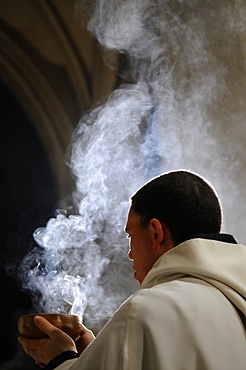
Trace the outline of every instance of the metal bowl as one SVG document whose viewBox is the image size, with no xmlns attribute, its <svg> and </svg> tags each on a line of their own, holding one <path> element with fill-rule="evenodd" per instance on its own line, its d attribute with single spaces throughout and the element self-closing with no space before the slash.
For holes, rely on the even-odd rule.
<svg viewBox="0 0 246 370">
<path fill-rule="evenodd" d="M 66 333 L 72 338 L 75 339 L 78 335 L 81 329 L 82 325 L 82 317 L 75 315 L 60 314 L 40 313 L 31 314 L 20 316 L 18 320 L 18 329 L 21 336 L 28 338 L 34 338 L 36 339 L 47 338 L 47 335 L 36 326 L 33 320 L 34 316 L 42 316 L 52 324 Z"/>
</svg>

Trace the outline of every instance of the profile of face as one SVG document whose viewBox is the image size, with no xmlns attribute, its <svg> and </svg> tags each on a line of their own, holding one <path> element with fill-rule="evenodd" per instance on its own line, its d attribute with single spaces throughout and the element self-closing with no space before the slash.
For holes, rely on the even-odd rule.
<svg viewBox="0 0 246 370">
<path fill-rule="evenodd" d="M 126 234 L 129 239 L 129 246 L 130 248 L 128 254 L 129 259 L 133 261 L 133 268 L 135 271 L 134 275 L 135 279 L 139 281 L 140 285 L 141 285 L 145 277 L 159 257 L 160 256 L 157 251 L 155 247 L 155 238 L 153 226 L 150 221 L 150 223 L 147 228 L 143 228 L 140 223 L 140 219 L 139 215 L 134 212 L 132 208 L 130 208 L 126 225 L 125 230 Z"/>
</svg>

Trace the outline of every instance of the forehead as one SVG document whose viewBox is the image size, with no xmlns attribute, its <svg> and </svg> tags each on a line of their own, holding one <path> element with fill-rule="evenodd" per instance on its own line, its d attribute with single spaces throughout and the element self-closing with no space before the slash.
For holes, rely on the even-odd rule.
<svg viewBox="0 0 246 370">
<path fill-rule="evenodd" d="M 131 230 L 136 227 L 139 227 L 140 223 L 140 219 L 139 215 L 134 212 L 132 207 L 131 207 L 128 214 L 128 217 L 125 229 L 125 232 L 129 232 Z"/>
</svg>

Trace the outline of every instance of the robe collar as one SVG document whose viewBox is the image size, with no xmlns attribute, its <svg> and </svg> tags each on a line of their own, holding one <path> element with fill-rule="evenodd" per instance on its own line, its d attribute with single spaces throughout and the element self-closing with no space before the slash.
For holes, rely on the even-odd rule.
<svg viewBox="0 0 246 370">
<path fill-rule="evenodd" d="M 237 244 L 237 242 L 233 236 L 229 234 L 217 233 L 198 233 L 200 234 L 195 234 L 189 237 L 187 240 L 192 239 L 198 238 L 205 239 L 220 241 L 228 243 Z"/>
</svg>

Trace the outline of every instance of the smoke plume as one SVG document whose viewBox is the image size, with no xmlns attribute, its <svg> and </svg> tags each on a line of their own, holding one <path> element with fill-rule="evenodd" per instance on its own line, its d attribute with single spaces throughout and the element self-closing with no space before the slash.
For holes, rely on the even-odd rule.
<svg viewBox="0 0 246 370">
<path fill-rule="evenodd" d="M 112 50 L 125 55 L 128 61 L 125 75 L 130 82 L 122 85 L 109 96 L 106 103 L 92 110 L 81 119 L 74 134 L 69 165 L 76 180 L 77 187 L 73 197 L 78 213 L 68 216 L 65 210 L 49 221 L 46 227 L 36 230 L 34 237 L 39 246 L 26 256 L 20 270 L 20 277 L 26 289 L 32 292 L 35 307 L 40 310 L 81 313 L 90 326 L 100 328 L 124 299 L 130 295 L 137 287 L 133 280 L 131 265 L 127 259 L 127 242 L 123 232 L 128 209 L 128 199 L 137 188 L 152 177 L 166 171 L 183 168 L 197 172 L 213 183 L 221 197 L 224 210 L 224 231 L 234 234 L 239 241 L 245 239 L 245 232 L 241 229 L 239 221 L 245 216 L 245 207 L 240 203 L 245 196 L 245 178 L 241 170 L 244 162 L 244 149 L 245 126 L 243 122 L 244 106 L 232 98 L 234 89 L 239 97 L 241 92 L 236 87 L 240 82 L 235 83 L 235 69 L 231 61 L 243 30 L 236 2 L 231 0 L 208 1 L 204 0 L 99 0 L 95 1 L 80 1 L 77 5 L 81 15 L 89 15 L 88 28 L 108 53 Z"/>
</svg>

